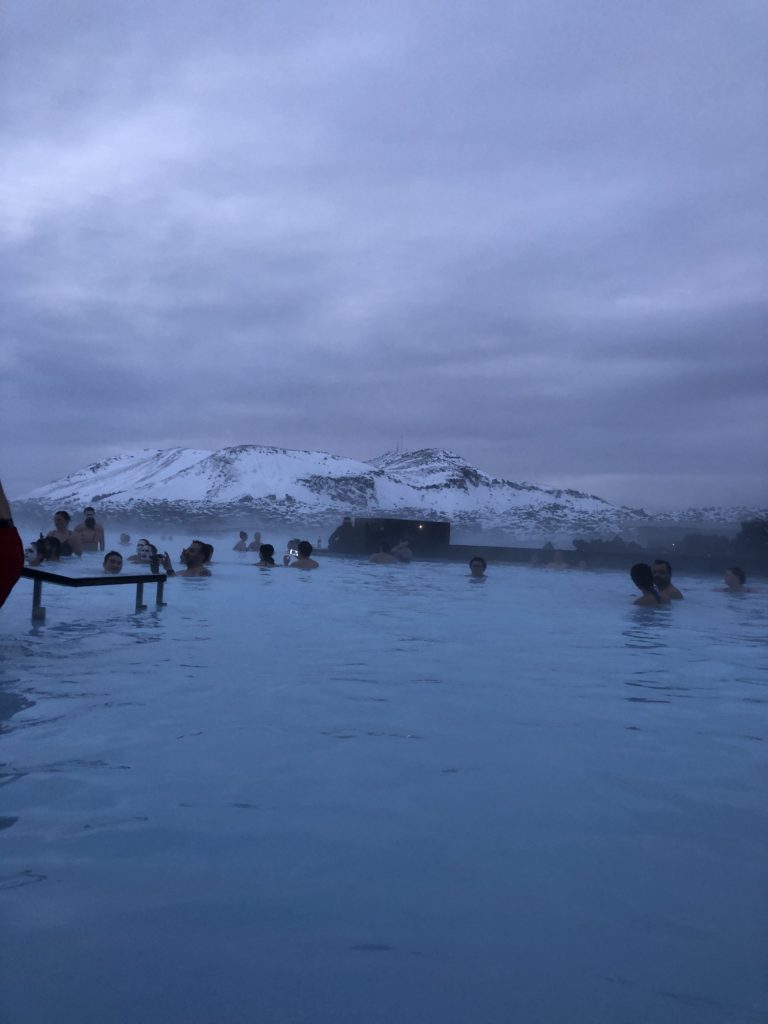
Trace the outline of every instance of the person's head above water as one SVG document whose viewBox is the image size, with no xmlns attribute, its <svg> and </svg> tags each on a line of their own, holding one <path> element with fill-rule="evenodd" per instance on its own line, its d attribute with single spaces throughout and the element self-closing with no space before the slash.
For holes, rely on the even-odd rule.
<svg viewBox="0 0 768 1024">
<path fill-rule="evenodd" d="M 683 598 L 683 594 L 680 591 L 672 582 L 672 568 L 669 562 L 663 559 L 656 559 L 651 567 L 655 583 L 659 591 L 665 598 L 679 600 Z"/>
<path fill-rule="evenodd" d="M 296 540 L 296 546 L 283 556 L 283 564 L 292 568 L 301 569 L 313 569 L 318 568 L 318 564 L 311 556 L 313 552 L 313 548 L 310 542 L 305 540 Z M 296 556 L 294 561 L 291 561 L 292 554 Z"/>
<path fill-rule="evenodd" d="M 57 530 L 64 530 L 68 529 L 69 523 L 71 518 L 68 512 L 64 510 L 60 510 L 54 513 L 54 525 Z"/>
<path fill-rule="evenodd" d="M 148 539 L 144 538 L 138 541 L 136 547 L 136 554 L 141 561 L 149 561 L 153 554 L 157 550 Z"/>
<path fill-rule="evenodd" d="M 485 559 L 481 556 L 473 556 L 469 562 L 470 571 L 472 576 L 477 577 L 482 577 L 485 573 L 487 566 Z"/>
<path fill-rule="evenodd" d="M 181 551 L 180 561 L 189 568 L 195 568 L 203 565 L 209 560 L 213 552 L 212 546 L 199 540 L 193 540 L 189 546 Z"/>
<path fill-rule="evenodd" d="M 631 578 L 636 587 L 644 593 L 655 592 L 656 586 L 653 572 L 650 566 L 645 563 L 638 563 L 633 565 L 630 571 Z"/>
<path fill-rule="evenodd" d="M 724 582 L 729 589 L 739 589 L 745 585 L 746 581 L 746 575 L 743 569 L 738 566 L 732 566 L 727 569 L 724 574 Z"/>
<path fill-rule="evenodd" d="M 261 561 L 271 564 L 274 564 L 274 547 L 270 544 L 266 543 L 259 546 L 259 552 Z"/>
<path fill-rule="evenodd" d="M 671 565 L 668 561 L 661 559 L 656 559 L 652 566 L 652 573 L 657 585 L 663 586 L 671 582 L 672 576 L 672 569 Z"/>
<path fill-rule="evenodd" d="M 32 564 L 38 564 L 46 560 L 46 540 L 41 533 L 41 537 L 31 542 L 25 553 Z"/>
<path fill-rule="evenodd" d="M 61 547 L 61 543 L 57 537 L 49 536 L 43 539 L 44 551 L 44 559 L 50 561 L 58 561 L 60 557 Z"/>
<path fill-rule="evenodd" d="M 180 559 L 182 563 L 188 566 L 205 564 L 205 550 L 202 542 L 198 540 L 193 540 L 188 547 L 183 549 L 181 553 Z"/>
<path fill-rule="evenodd" d="M 117 574 L 122 570 L 123 564 L 123 556 L 118 552 L 113 550 L 106 553 L 103 560 L 103 568 L 104 572 L 112 574 Z"/>
</svg>

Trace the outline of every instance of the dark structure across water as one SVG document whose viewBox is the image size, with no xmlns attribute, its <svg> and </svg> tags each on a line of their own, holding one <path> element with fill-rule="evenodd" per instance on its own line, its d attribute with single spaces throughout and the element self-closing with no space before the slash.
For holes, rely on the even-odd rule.
<svg viewBox="0 0 768 1024">
<path fill-rule="evenodd" d="M 415 555 L 428 556 L 438 556 L 449 548 L 451 526 L 448 522 L 386 518 L 357 517 L 353 520 L 348 517 L 331 537 L 329 547 L 330 553 L 366 555 L 379 551 L 382 541 L 392 547 L 402 541 L 407 541 Z"/>
<path fill-rule="evenodd" d="M 416 558 L 422 560 L 466 562 L 475 555 L 480 555 L 489 563 L 515 563 L 542 567 L 623 570 L 638 561 L 651 562 L 658 558 L 664 558 L 673 563 L 677 574 L 721 574 L 729 564 L 743 564 L 749 576 L 768 577 L 768 541 L 765 534 L 765 524 L 758 524 L 762 530 L 743 531 L 745 544 L 740 550 L 726 553 L 711 537 L 711 549 L 707 549 L 707 536 L 702 534 L 700 550 L 683 552 L 674 544 L 657 549 L 646 548 L 636 543 L 625 544 L 624 549 L 611 549 L 611 543 L 575 541 L 576 548 L 556 549 L 551 543 L 537 548 L 474 544 L 450 544 L 451 523 L 438 521 L 359 517 L 353 520 L 349 517 L 336 532 L 338 538 L 322 554 L 365 557 L 379 550 L 381 540 L 392 547 L 402 540 L 407 540 Z"/>
</svg>

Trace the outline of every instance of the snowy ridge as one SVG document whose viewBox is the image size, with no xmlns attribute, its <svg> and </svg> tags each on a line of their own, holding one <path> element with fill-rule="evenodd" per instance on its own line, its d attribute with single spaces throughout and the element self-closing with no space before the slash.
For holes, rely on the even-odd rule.
<svg viewBox="0 0 768 1024">
<path fill-rule="evenodd" d="M 243 445 L 212 451 L 179 448 L 141 451 L 98 462 L 26 495 L 17 502 L 22 512 L 35 513 L 65 507 L 75 514 L 87 504 L 94 504 L 102 515 L 120 515 L 144 520 L 179 521 L 185 518 L 330 523 L 347 514 L 448 520 L 455 524 L 512 530 L 519 534 L 572 531 L 601 533 L 619 529 L 624 522 L 650 519 L 644 512 L 616 506 L 578 491 L 550 489 L 490 477 L 454 453 L 435 449 L 387 453 L 366 463 L 323 452 L 291 450 L 254 445 Z"/>
</svg>

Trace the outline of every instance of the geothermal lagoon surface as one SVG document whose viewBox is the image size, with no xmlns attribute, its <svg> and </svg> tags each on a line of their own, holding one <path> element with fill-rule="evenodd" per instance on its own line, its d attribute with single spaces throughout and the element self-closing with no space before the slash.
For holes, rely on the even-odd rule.
<svg viewBox="0 0 768 1024">
<path fill-rule="evenodd" d="M 30 625 L 31 581 L 21 580 L 0 615 L 0 775 L 0 1020 L 5 1024 L 199 1024 L 359 1022 L 363 1024 L 603 1024 L 756 1024 L 766 1019 L 766 908 L 768 904 L 766 592 L 736 597 L 711 592 L 717 581 L 676 579 L 687 600 L 660 610 L 635 609 L 626 575 L 490 566 L 486 581 L 469 580 L 465 566 L 441 563 L 391 567 L 327 559 L 319 571 L 260 570 L 219 542 L 213 579 L 168 581 L 165 606 L 134 614 L 132 588 L 44 589 L 47 624 Z M 98 570 L 95 554 L 74 568 Z"/>
</svg>

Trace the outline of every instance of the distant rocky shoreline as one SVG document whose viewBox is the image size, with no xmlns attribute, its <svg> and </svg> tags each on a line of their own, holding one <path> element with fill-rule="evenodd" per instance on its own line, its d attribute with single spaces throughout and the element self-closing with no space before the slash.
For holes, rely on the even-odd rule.
<svg viewBox="0 0 768 1024">
<path fill-rule="evenodd" d="M 562 544 L 576 538 L 634 537 L 654 528 L 736 532 L 742 520 L 768 518 L 766 510 L 711 508 L 652 515 L 643 510 L 614 505 L 600 498 L 570 489 L 558 489 L 499 479 L 480 471 L 454 453 L 436 449 L 387 453 L 366 463 L 323 452 L 300 451 L 253 445 L 242 445 L 213 452 L 179 448 L 140 451 L 99 462 L 14 500 L 15 513 L 19 521 L 46 522 L 57 508 L 67 508 L 75 517 L 86 504 L 96 505 L 101 517 L 139 528 L 157 526 L 185 528 L 237 529 L 270 524 L 290 528 L 304 524 L 310 529 L 322 531 L 337 525 L 343 515 L 450 521 L 455 533 L 531 541 L 551 538 Z"/>
</svg>

